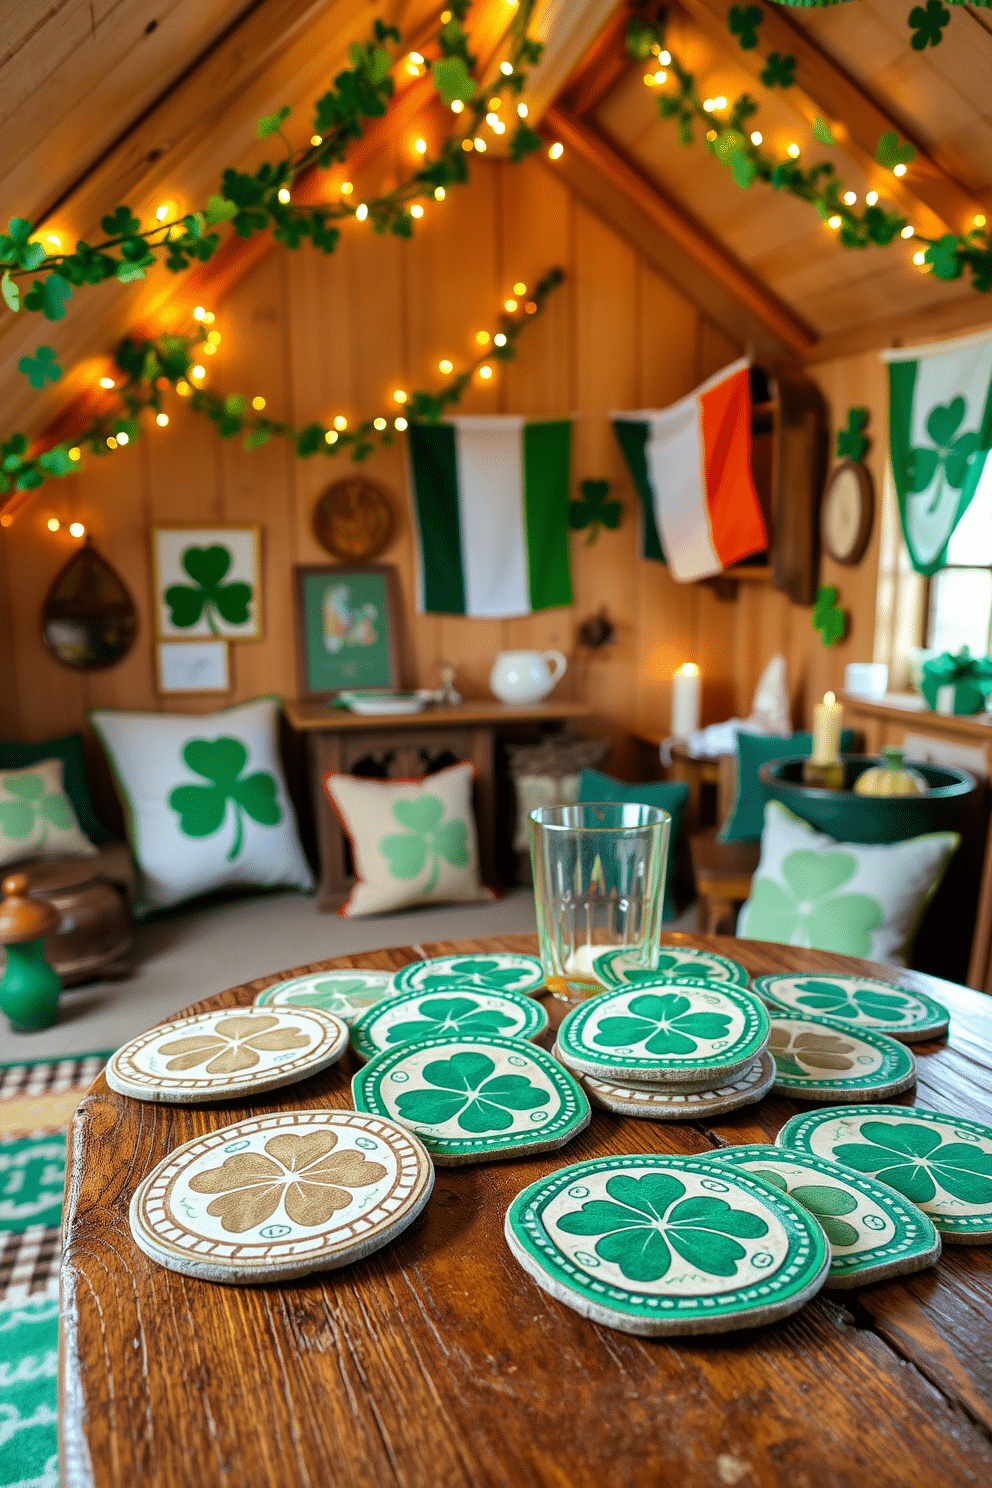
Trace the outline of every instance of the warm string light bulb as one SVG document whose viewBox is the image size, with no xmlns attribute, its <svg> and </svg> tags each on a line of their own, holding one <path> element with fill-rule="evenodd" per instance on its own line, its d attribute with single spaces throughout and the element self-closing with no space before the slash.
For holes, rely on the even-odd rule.
<svg viewBox="0 0 992 1488">
<path fill-rule="evenodd" d="M 529 109 L 527 104 L 521 101 L 517 106 L 517 111 L 518 117 L 525 120 L 529 114 Z"/>
<path fill-rule="evenodd" d="M 794 159 L 798 158 L 801 152 L 798 143 L 792 142 L 787 146 L 787 153 L 790 158 Z"/>
<path fill-rule="evenodd" d="M 278 200 L 281 204 L 285 205 L 289 203 L 291 199 L 291 194 L 290 189 L 284 186 L 279 189 L 277 196 Z"/>
<path fill-rule="evenodd" d="M 501 348 L 507 344 L 507 336 L 502 332 L 498 332 L 493 338 L 494 345 Z"/>
<path fill-rule="evenodd" d="M 558 160 L 564 155 L 564 145 L 560 142 L 555 141 L 550 147 L 548 151 L 548 155 L 551 160 Z"/>
<path fill-rule="evenodd" d="M 872 206 L 876 205 L 879 199 L 879 194 L 876 190 L 871 190 L 866 193 L 865 200 L 867 206 Z"/>
<path fill-rule="evenodd" d="M 912 256 L 912 261 L 917 267 L 924 265 L 926 261 L 926 253 L 922 250 L 917 250 Z"/>
<path fill-rule="evenodd" d="M 842 224 L 842 219 L 839 215 L 835 214 L 827 218 L 827 225 L 833 230 L 838 230 Z"/>
<path fill-rule="evenodd" d="M 312 147 L 317 148 L 323 143 L 323 137 L 318 134 L 314 134 L 311 138 L 310 143 Z"/>
<path fill-rule="evenodd" d="M 59 531 L 61 524 L 58 518 L 52 517 L 47 520 L 47 527 L 50 532 L 54 533 Z"/>
<path fill-rule="evenodd" d="M 415 140 L 413 148 L 415 153 L 422 156 L 426 154 L 428 147 L 427 142 L 424 138 L 420 137 Z"/>
<path fill-rule="evenodd" d="M 489 333 L 486 331 L 478 331 L 475 337 L 476 343 L 480 346 L 484 346 L 488 345 L 491 338 Z"/>
<path fill-rule="evenodd" d="M 163 428 L 168 426 L 169 422 L 169 415 L 163 412 L 161 412 L 156 415 L 156 423 L 158 426 Z"/>
<path fill-rule="evenodd" d="M 512 76 L 514 69 L 512 64 L 508 61 L 503 61 L 500 65 L 500 70 L 501 74 L 507 77 Z"/>
<path fill-rule="evenodd" d="M 381 432 L 385 430 L 387 426 L 387 421 L 380 416 L 375 418 L 373 421 L 373 426 L 376 431 Z"/>
<path fill-rule="evenodd" d="M 985 227 L 986 223 L 986 215 L 979 213 L 974 216 L 973 221 L 974 227 L 980 229 Z"/>
<path fill-rule="evenodd" d="M 848 191 L 844 193 L 843 199 L 846 205 L 852 206 L 857 202 L 857 194 L 853 191 Z"/>
<path fill-rule="evenodd" d="M 266 406 L 266 399 L 262 395 L 257 395 L 252 400 L 252 408 L 257 411 L 262 411 Z"/>
<path fill-rule="evenodd" d="M 198 306 L 193 309 L 193 318 L 200 322 L 204 321 L 207 313 L 204 307 Z"/>
<path fill-rule="evenodd" d="M 488 380 L 492 378 L 493 374 L 493 370 L 491 366 L 487 365 L 482 365 L 479 369 L 479 376 L 484 380 Z"/>
<path fill-rule="evenodd" d="M 342 432 L 346 430 L 348 425 L 348 422 L 346 417 L 342 415 L 338 415 L 334 418 L 333 423 L 335 430 Z"/>
<path fill-rule="evenodd" d="M 407 403 L 408 395 L 403 389 L 396 389 L 393 394 L 393 401 L 401 405 Z"/>
<path fill-rule="evenodd" d="M 202 380 L 206 374 L 205 368 L 199 364 L 195 364 L 190 371 L 190 376 L 197 381 Z"/>
<path fill-rule="evenodd" d="M 360 222 L 364 222 L 367 218 L 369 214 L 369 209 L 367 204 L 363 202 L 356 209 L 355 215 L 357 220 Z"/>
<path fill-rule="evenodd" d="M 354 189 L 353 183 L 349 181 L 344 181 L 341 185 L 340 190 L 340 194 L 344 196 L 348 196 L 352 194 Z"/>
<path fill-rule="evenodd" d="M 444 187 L 439 186 L 434 189 L 434 197 L 436 201 L 443 202 L 447 196 Z"/>
<path fill-rule="evenodd" d="M 189 396 L 192 390 L 190 384 L 184 379 L 180 379 L 176 384 L 176 391 L 179 396 L 184 397 Z"/>
<path fill-rule="evenodd" d="M 402 432 L 406 430 L 408 426 L 408 422 L 406 418 L 401 416 L 394 419 L 394 428 L 399 431 Z"/>
<path fill-rule="evenodd" d="M 517 281 L 513 287 L 513 294 L 518 297 L 525 295 L 527 291 L 527 287 L 525 283 L 521 281 Z"/>
<path fill-rule="evenodd" d="M 207 343 L 214 346 L 219 346 L 222 339 L 221 333 L 215 330 L 214 330 L 207 333 Z"/>
<path fill-rule="evenodd" d="M 115 386 L 115 381 L 112 377 L 104 376 L 100 378 L 99 386 L 106 390 L 112 390 Z"/>
<path fill-rule="evenodd" d="M 411 216 L 418 220 L 424 217 L 424 206 L 418 203 L 414 203 L 410 208 Z"/>
<path fill-rule="evenodd" d="M 901 237 L 906 240 L 907 240 L 913 237 L 915 233 L 915 229 L 912 225 L 908 224 L 901 230 Z"/>
<path fill-rule="evenodd" d="M 475 150 L 480 153 L 484 153 L 487 148 L 486 142 L 480 137 L 476 137 L 473 142 Z"/>
<path fill-rule="evenodd" d="M 124 431 L 119 431 L 116 436 L 117 444 L 122 447 L 129 445 L 129 435 Z"/>
<path fill-rule="evenodd" d="M 329 445 L 335 444 L 339 438 L 338 432 L 332 429 L 327 431 L 324 436 L 325 442 Z"/>
<path fill-rule="evenodd" d="M 895 176 L 900 178 L 906 174 L 907 170 L 907 165 L 899 161 L 893 168 L 893 173 Z"/>
<path fill-rule="evenodd" d="M 509 313 L 514 313 L 518 307 L 517 300 L 513 298 L 508 298 L 504 303 L 504 309 Z"/>
<path fill-rule="evenodd" d="M 69 529 L 70 534 L 77 539 L 85 536 L 86 529 L 83 523 L 77 521 L 70 524 Z"/>
<path fill-rule="evenodd" d="M 71 447 L 68 452 L 69 457 L 73 462 L 77 462 L 81 459 L 82 453 L 81 449 L 78 447 Z"/>
<path fill-rule="evenodd" d="M 763 142 L 763 134 L 759 131 L 756 130 L 751 133 L 750 138 L 752 144 L 756 147 L 760 146 Z"/>
<path fill-rule="evenodd" d="M 448 375 L 452 373 L 453 369 L 453 364 L 449 359 L 445 358 L 438 363 L 439 371 L 444 375 Z"/>
<path fill-rule="evenodd" d="M 464 109 L 464 102 L 460 99 L 454 99 L 450 105 L 451 111 L 457 115 L 461 113 Z"/>
</svg>

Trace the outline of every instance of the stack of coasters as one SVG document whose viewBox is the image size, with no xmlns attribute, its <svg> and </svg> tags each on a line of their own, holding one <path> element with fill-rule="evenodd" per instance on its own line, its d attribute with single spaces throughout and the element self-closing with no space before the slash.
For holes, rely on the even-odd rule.
<svg viewBox="0 0 992 1488">
<path fill-rule="evenodd" d="M 356 1020 L 352 1026 L 351 1043 L 358 1056 L 367 1061 L 384 1051 L 407 1043 L 439 1038 L 471 1038 L 478 1034 L 497 1035 L 528 1040 L 535 1039 L 548 1026 L 548 1015 L 543 1005 L 530 997 L 515 991 L 478 989 L 470 984 L 465 988 L 437 994 L 420 991 L 401 991 L 382 1000 Z"/>
<path fill-rule="evenodd" d="M 473 987 L 479 990 L 512 990 L 531 996 L 542 996 L 546 990 L 544 972 L 539 958 L 530 955 L 511 953 L 480 953 L 473 955 L 451 955 L 410 963 L 394 974 L 393 981 L 395 991 L 438 992 Z"/>
<path fill-rule="evenodd" d="M 326 1069 L 340 1058 L 348 1044 L 348 1028 L 338 1017 L 317 1008 L 264 1008 L 249 1007 L 214 1010 L 163 1023 L 129 1041 L 113 1054 L 104 1072 L 108 1083 L 115 1092 L 140 1100 L 189 1105 L 258 1094 L 303 1080 Z"/>
<path fill-rule="evenodd" d="M 715 981 L 745 988 L 750 985 L 747 970 L 737 962 L 716 953 L 687 946 L 664 946 L 659 949 L 656 968 L 648 970 L 637 964 L 638 952 L 625 948 L 612 948 L 593 957 L 593 973 L 603 985 L 610 987 L 624 985 L 628 983 L 687 977 L 693 980 Z"/>
<path fill-rule="evenodd" d="M 828 1289 L 850 1289 L 918 1271 L 934 1264 L 941 1254 L 941 1238 L 930 1219 L 893 1188 L 841 1164 L 806 1153 L 789 1152 L 768 1145 L 757 1144 L 728 1148 L 714 1155 L 714 1161 L 745 1170 L 775 1185 L 804 1207 L 820 1222 L 829 1243 L 832 1261 L 825 1285 Z"/>
<path fill-rule="evenodd" d="M 779 974 L 755 978 L 753 988 L 769 1007 L 778 1012 L 803 1012 L 839 1020 L 857 1031 L 867 1030 L 887 1034 L 905 1044 L 943 1037 L 949 1028 L 950 1015 L 945 1007 L 927 995 L 873 979 L 824 973 L 805 975 Z"/>
<path fill-rule="evenodd" d="M 459 1165 L 555 1149 L 569 1141 L 590 1122 L 590 1106 L 578 1084 L 546 1050 L 523 1039 L 484 1034 L 426 1039 L 393 1047 L 375 1056 L 352 1080 L 352 1097 L 356 1110 L 384 1116 L 414 1131 L 439 1165 Z"/>
<path fill-rule="evenodd" d="M 275 983 L 258 994 L 254 1000 L 255 1006 L 284 1005 L 315 1007 L 334 1014 L 349 1025 L 368 1008 L 393 992 L 393 972 L 348 968 L 301 976 Z"/>
<path fill-rule="evenodd" d="M 766 1052 L 770 1031 L 769 1015 L 759 998 L 739 986 L 700 980 L 662 979 L 609 989 L 574 1008 L 561 1023 L 554 1054 L 578 1077 L 595 1104 L 631 1115 L 668 1120 L 726 1113 L 761 1099 L 775 1080 L 775 1063 Z"/>
<path fill-rule="evenodd" d="M 575 1164 L 530 1184 L 509 1206 L 503 1230 L 512 1253 L 539 1286 L 586 1318 L 626 1332 L 650 1336 L 719 1333 L 770 1323 L 796 1311 L 824 1285 L 831 1261 L 823 1229 L 807 1210 L 770 1182 L 702 1156 L 619 1155 Z"/>
<path fill-rule="evenodd" d="M 183 1274 L 217 1282 L 242 1283 L 285 1281 L 314 1271 L 334 1269 L 373 1253 L 399 1235 L 423 1209 L 433 1188 L 434 1170 L 429 1154 L 415 1137 L 394 1123 L 354 1112 L 327 1109 L 276 1113 L 230 1125 L 189 1142 L 170 1153 L 137 1188 L 128 1211 L 132 1233 L 137 1246 L 155 1262 Z"/>
<path fill-rule="evenodd" d="M 799 1012 L 788 1014 L 772 1009 L 769 1049 L 777 1068 L 773 1087 L 776 1092 L 812 1102 L 834 1105 L 843 1102 L 861 1102 L 868 1098 L 891 1098 L 909 1089 L 916 1081 L 916 1060 L 908 1046 L 888 1036 L 836 1020 Z"/>
<path fill-rule="evenodd" d="M 948 1244 L 992 1244 L 992 1129 L 974 1120 L 912 1107 L 861 1105 L 825 1109 L 793 1117 L 778 1134 L 775 1144 L 787 1153 L 822 1157 L 869 1176 L 897 1191 L 926 1214 Z"/>
</svg>

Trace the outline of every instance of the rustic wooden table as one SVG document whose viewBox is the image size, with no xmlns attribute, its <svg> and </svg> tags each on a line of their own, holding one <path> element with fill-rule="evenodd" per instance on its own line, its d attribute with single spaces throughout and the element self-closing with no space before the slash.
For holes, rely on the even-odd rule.
<svg viewBox="0 0 992 1488">
<path fill-rule="evenodd" d="M 645 1340 L 592 1324 L 541 1291 L 510 1255 L 502 1234 L 504 1210 L 522 1187 L 570 1162 L 616 1152 L 700 1153 L 729 1144 L 770 1140 L 797 1107 L 777 1096 L 707 1125 L 637 1121 L 600 1112 L 565 1150 L 516 1161 L 438 1170 L 436 1188 L 421 1220 L 382 1252 L 340 1271 L 290 1284 L 238 1289 L 192 1280 L 159 1267 L 136 1249 L 128 1228 L 127 1205 L 137 1184 L 170 1149 L 209 1130 L 264 1110 L 349 1105 L 350 1054 L 327 1073 L 249 1106 L 240 1102 L 185 1110 L 139 1103 L 113 1094 L 101 1076 L 79 1108 L 71 1128 L 65 1214 L 61 1410 L 64 1488 L 119 1485 L 159 1488 L 571 1488 L 656 1488 L 660 1485 L 779 1485 L 783 1488 L 955 1488 L 992 1479 L 992 1248 L 947 1247 L 935 1269 L 856 1292 L 822 1293 L 791 1319 L 765 1329 L 697 1340 Z M 919 975 L 874 967 L 873 974 L 934 993 L 953 1013 L 949 1042 L 919 1045 L 919 1085 L 901 1101 L 992 1122 L 992 1005 L 984 995 Z M 865 963 L 814 952 L 718 937 L 670 935 L 663 939 L 728 952 L 755 974 L 779 970 L 864 970 Z M 320 964 L 395 968 L 423 955 L 494 949 L 535 950 L 531 936 L 404 947 Z M 200 1008 L 247 1004 L 274 976 L 214 996 Z"/>
</svg>

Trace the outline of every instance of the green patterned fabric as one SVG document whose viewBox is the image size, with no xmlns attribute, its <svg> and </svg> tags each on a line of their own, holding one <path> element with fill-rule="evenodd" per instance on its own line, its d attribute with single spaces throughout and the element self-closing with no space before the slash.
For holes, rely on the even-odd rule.
<svg viewBox="0 0 992 1488">
<path fill-rule="evenodd" d="M 0 770 L 18 769 L 47 760 L 58 759 L 62 761 L 64 786 L 80 826 L 88 838 L 95 844 L 100 845 L 113 840 L 113 833 L 107 830 L 100 821 L 94 808 L 86 774 L 83 739 L 81 734 L 76 733 L 38 743 L 0 742 Z"/>
</svg>

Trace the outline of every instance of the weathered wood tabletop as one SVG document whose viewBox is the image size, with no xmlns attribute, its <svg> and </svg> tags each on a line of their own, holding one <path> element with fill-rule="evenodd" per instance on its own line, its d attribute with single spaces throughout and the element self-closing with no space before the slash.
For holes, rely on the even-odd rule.
<svg viewBox="0 0 992 1488">
<path fill-rule="evenodd" d="M 438 1170 L 435 1191 L 420 1221 L 376 1255 L 338 1271 L 287 1284 L 241 1289 L 190 1279 L 155 1265 L 132 1242 L 126 1213 L 134 1188 L 171 1148 L 242 1117 L 304 1106 L 350 1106 L 351 1054 L 326 1073 L 261 1099 L 185 1110 L 115 1096 L 100 1077 L 78 1110 L 71 1129 L 64 1228 L 62 1379 L 63 1485 L 285 1488 L 656 1488 L 660 1485 L 785 1485 L 789 1488 L 983 1484 L 992 1480 L 992 1248 L 947 1246 L 936 1268 L 857 1292 L 822 1293 L 792 1318 L 767 1328 L 703 1339 L 647 1340 L 593 1324 L 540 1290 L 509 1253 L 501 1228 L 508 1203 L 528 1183 L 569 1163 L 614 1152 L 702 1153 L 727 1144 L 770 1141 L 797 1106 L 775 1096 L 707 1125 L 633 1120 L 594 1110 L 591 1125 L 563 1150 L 520 1160 Z M 873 967 L 872 974 L 935 994 L 953 1013 L 949 1042 L 918 1045 L 919 1085 L 899 1101 L 992 1122 L 992 1003 L 983 995 L 926 977 Z M 718 936 L 663 937 L 731 954 L 756 975 L 778 970 L 865 971 L 865 962 Z M 501 949 L 535 951 L 532 937 L 402 947 L 298 969 L 356 965 L 393 968 L 424 955 Z M 213 997 L 202 1008 L 249 1003 L 273 975 Z"/>
</svg>

